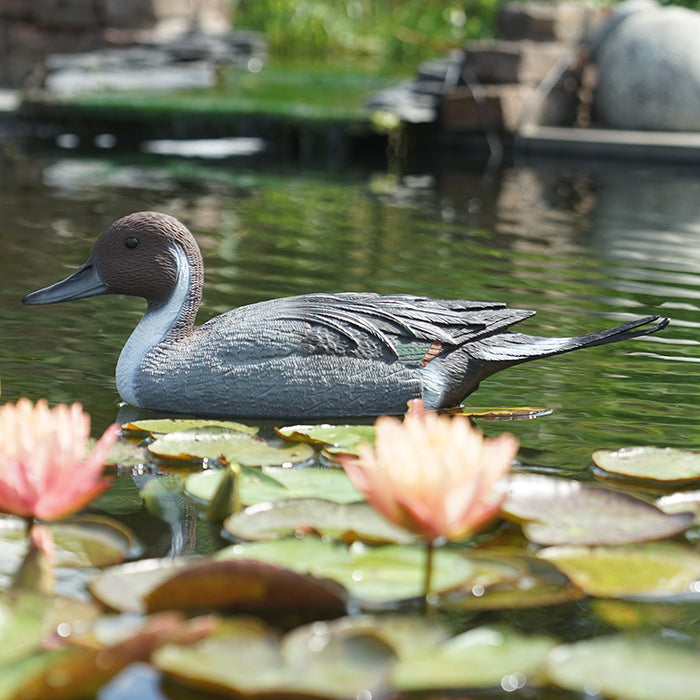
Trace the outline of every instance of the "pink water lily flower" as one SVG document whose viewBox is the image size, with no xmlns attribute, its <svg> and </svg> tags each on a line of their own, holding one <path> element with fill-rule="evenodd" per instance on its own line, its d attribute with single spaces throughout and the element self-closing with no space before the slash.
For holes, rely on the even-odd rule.
<svg viewBox="0 0 700 700">
<path fill-rule="evenodd" d="M 119 426 L 114 424 L 108 428 L 88 455 L 87 448 L 90 435 L 90 417 L 79 404 L 58 405 L 51 410 L 44 399 L 34 404 L 24 397 L 15 404 L 8 403 L 0 407 L 0 511 L 27 518 L 55 520 L 82 509 L 111 483 L 102 477 L 104 462 L 119 433 Z"/>
<path fill-rule="evenodd" d="M 351 480 L 373 506 L 390 521 L 418 534 L 428 542 L 440 539 L 460 540 L 477 530 L 494 517 L 506 495 L 505 477 L 518 450 L 518 442 L 511 434 L 503 434 L 495 438 L 487 438 L 465 417 L 452 417 L 424 411 L 422 400 L 415 400 L 403 421 L 383 415 L 375 422 L 376 446 L 359 445 L 357 457 L 344 456 L 342 465 Z"/>
</svg>

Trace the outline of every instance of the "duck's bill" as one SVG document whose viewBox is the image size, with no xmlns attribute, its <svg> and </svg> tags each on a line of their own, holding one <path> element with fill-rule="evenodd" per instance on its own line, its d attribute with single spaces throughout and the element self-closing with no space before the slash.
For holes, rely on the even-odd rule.
<svg viewBox="0 0 700 700">
<path fill-rule="evenodd" d="M 32 305 L 49 304 L 78 299 L 108 293 L 108 288 L 102 280 L 94 265 L 88 260 L 84 265 L 68 277 L 47 287 L 29 293 L 22 299 L 22 303 Z"/>
</svg>

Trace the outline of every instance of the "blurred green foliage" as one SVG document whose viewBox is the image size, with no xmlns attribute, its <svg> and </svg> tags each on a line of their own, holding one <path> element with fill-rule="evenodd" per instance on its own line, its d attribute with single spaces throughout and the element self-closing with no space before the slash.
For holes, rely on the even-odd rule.
<svg viewBox="0 0 700 700">
<path fill-rule="evenodd" d="M 330 3 L 325 0 L 233 0 L 233 17 L 236 28 L 248 28 L 265 34 L 272 54 L 277 58 L 320 59 L 338 62 L 350 58 L 361 63 L 364 58 L 381 68 L 403 66 L 410 70 L 420 61 L 462 45 L 465 40 L 491 34 L 495 11 L 503 0 L 469 0 L 462 2 L 439 0 L 348 0 Z"/>
<path fill-rule="evenodd" d="M 380 70 L 402 68 L 410 72 L 421 61 L 444 53 L 451 48 L 459 47 L 467 40 L 492 36 L 497 10 L 506 0 L 346 0 L 336 2 L 322 0 L 231 0 L 235 27 L 259 31 L 266 36 L 272 54 L 274 58 L 329 61 L 336 64 L 351 59 L 356 65 L 364 60 Z M 700 0 L 659 0 L 662 5 L 680 5 L 700 10 Z M 615 5 L 614 0 L 588 0 L 594 5 Z"/>
</svg>

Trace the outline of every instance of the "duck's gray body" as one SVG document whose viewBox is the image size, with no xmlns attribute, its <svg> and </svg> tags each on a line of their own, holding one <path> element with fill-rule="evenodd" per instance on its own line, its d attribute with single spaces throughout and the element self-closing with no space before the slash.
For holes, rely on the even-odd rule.
<svg viewBox="0 0 700 700">
<path fill-rule="evenodd" d="M 533 311 L 509 309 L 502 303 L 439 300 L 406 295 L 346 294 L 313 294 L 271 300 L 234 309 L 196 328 L 193 321 L 201 300 L 203 269 L 199 249 L 189 231 L 171 216 L 143 211 L 118 220 L 103 234 L 85 265 L 67 279 L 26 296 L 25 303 L 50 303 L 105 293 L 122 293 L 143 296 L 149 301 L 146 313 L 123 349 L 117 365 L 117 387 L 123 399 L 136 406 L 170 412 L 239 417 L 316 418 L 404 413 L 409 399 L 422 397 L 428 409 L 454 406 L 477 388 L 481 379 L 520 362 L 655 332 L 669 322 L 654 316 L 639 319 L 612 329 L 572 338 L 545 338 L 510 332 L 509 327 L 533 315 Z"/>
</svg>

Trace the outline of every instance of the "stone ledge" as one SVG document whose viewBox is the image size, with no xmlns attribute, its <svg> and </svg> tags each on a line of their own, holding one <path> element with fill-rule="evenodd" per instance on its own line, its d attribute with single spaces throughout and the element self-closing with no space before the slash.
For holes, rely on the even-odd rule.
<svg viewBox="0 0 700 700">
<path fill-rule="evenodd" d="M 513 133 L 520 127 L 525 111 L 536 92 L 536 87 L 517 84 L 483 86 L 484 103 L 477 101 L 471 89 L 466 86 L 459 86 L 445 93 L 442 106 L 441 121 L 442 127 L 446 132 L 479 131 L 489 128 L 501 132 Z M 576 96 L 563 88 L 550 93 L 547 99 L 530 118 L 556 125 L 570 123 L 576 108 Z"/>
<path fill-rule="evenodd" d="M 464 53 L 464 64 L 471 69 L 481 83 L 506 84 L 510 83 L 537 84 L 541 82 L 551 68 L 567 51 L 567 46 L 553 42 L 534 42 L 530 40 L 516 41 L 496 40 L 470 42 L 466 47 Z"/>
<path fill-rule="evenodd" d="M 600 22 L 601 12 L 580 2 L 544 2 L 533 0 L 526 2 L 511 2 L 502 6 L 497 17 L 497 36 L 503 39 L 543 41 L 561 41 L 567 43 L 574 43 L 582 40 L 589 36 L 593 28 Z"/>
</svg>

